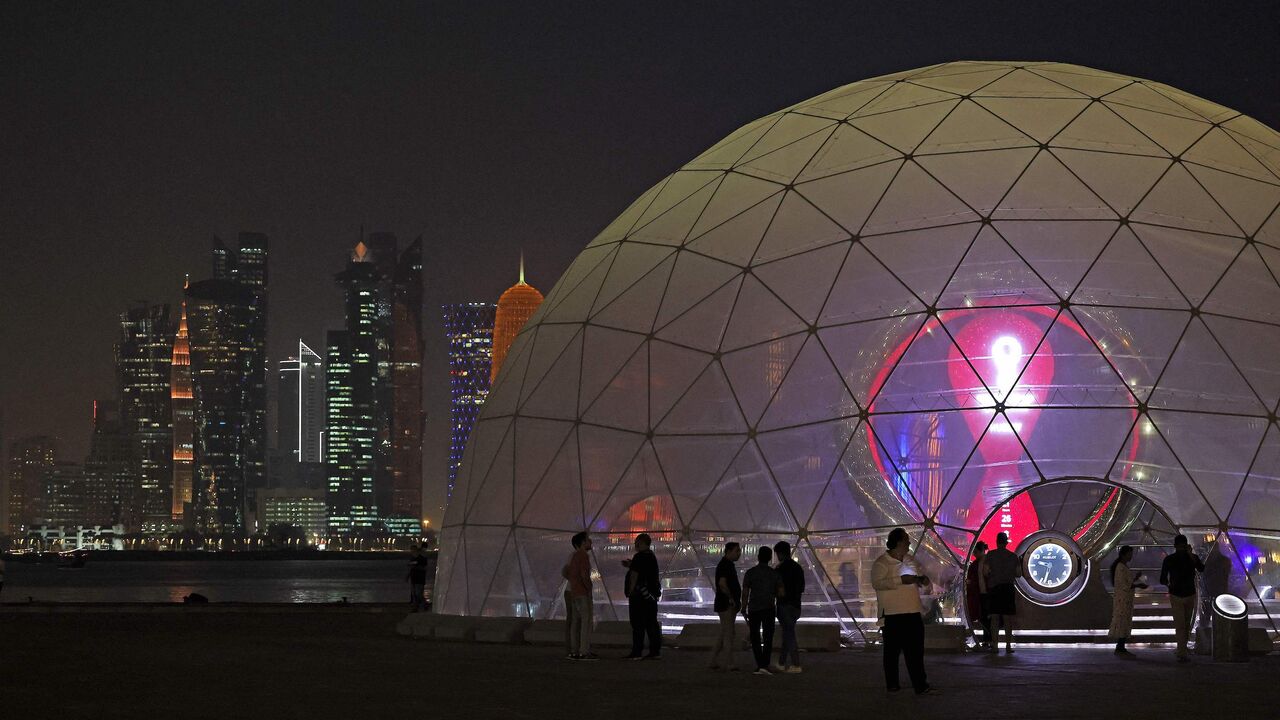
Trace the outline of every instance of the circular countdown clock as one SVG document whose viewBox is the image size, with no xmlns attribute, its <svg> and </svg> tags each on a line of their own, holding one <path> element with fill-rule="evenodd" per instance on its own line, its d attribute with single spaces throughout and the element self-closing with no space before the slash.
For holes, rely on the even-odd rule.
<svg viewBox="0 0 1280 720">
<path fill-rule="evenodd" d="M 1026 576 L 1035 584 L 1046 590 L 1055 590 L 1063 586 L 1070 580 L 1075 564 L 1070 550 L 1061 543 L 1050 539 L 1031 550 L 1026 557 Z"/>
<path fill-rule="evenodd" d="M 1021 557 L 1023 574 L 1018 583 L 1019 588 L 1026 597 L 1036 603 L 1050 606 L 1061 605 L 1076 597 L 1083 588 L 1087 577 L 1088 564 L 1079 547 L 1070 536 L 1055 531 L 1043 530 L 1026 537 L 1015 552 Z"/>
</svg>

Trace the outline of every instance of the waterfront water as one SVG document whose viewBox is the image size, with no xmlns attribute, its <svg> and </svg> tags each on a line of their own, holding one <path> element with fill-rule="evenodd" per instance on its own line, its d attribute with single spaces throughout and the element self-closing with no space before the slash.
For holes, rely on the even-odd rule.
<svg viewBox="0 0 1280 720">
<path fill-rule="evenodd" d="M 354 559 L 230 561 L 224 560 L 92 561 L 82 569 L 61 569 L 50 563 L 31 564 L 9 561 L 0 603 L 25 602 L 29 597 L 40 602 L 180 602 L 184 596 L 195 591 L 215 602 L 319 603 L 348 601 L 353 602 L 407 602 L 406 560 L 393 558 Z"/>
</svg>

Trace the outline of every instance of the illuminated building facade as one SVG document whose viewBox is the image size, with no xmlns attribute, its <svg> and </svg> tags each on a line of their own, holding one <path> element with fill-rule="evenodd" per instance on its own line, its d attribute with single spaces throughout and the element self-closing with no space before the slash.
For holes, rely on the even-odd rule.
<svg viewBox="0 0 1280 720">
<path fill-rule="evenodd" d="M 170 518 L 174 521 L 183 521 L 192 501 L 194 449 L 194 406 L 190 350 L 186 303 L 185 298 L 181 305 L 178 327 L 172 346 L 170 369 L 170 389 L 172 420 L 172 471 L 170 509 Z"/>
<path fill-rule="evenodd" d="M 20 535 L 35 525 L 43 514 L 43 488 L 44 478 L 56 461 L 58 443 L 54 437 L 41 435 L 15 439 L 9 443 L 6 467 L 7 481 L 7 499 L 9 514 L 9 532 L 14 535 Z"/>
<path fill-rule="evenodd" d="M 496 306 L 491 303 L 472 302 L 444 305 L 443 310 L 444 328 L 448 346 L 450 368 L 451 418 L 451 432 L 446 503 L 451 499 L 468 440 L 490 389 L 491 367 Z"/>
<path fill-rule="evenodd" d="M 300 488 L 271 488 L 258 493 L 257 499 L 260 524 L 263 530 L 269 531 L 275 526 L 291 526 L 301 529 L 309 540 L 326 537 L 328 530 L 328 507 L 323 490 L 311 490 Z"/>
<path fill-rule="evenodd" d="M 499 297 L 493 333 L 493 345 L 490 383 L 494 384 L 514 340 L 545 299 L 540 292 L 525 282 L 524 257 L 520 261 L 518 283 L 508 289 Z"/>
<path fill-rule="evenodd" d="M 43 480 L 43 493 L 44 497 L 42 515 L 38 524 L 51 527 L 70 527 L 81 525 L 86 513 L 86 485 L 87 479 L 84 466 L 76 463 L 57 461 L 45 472 Z"/>
<path fill-rule="evenodd" d="M 88 455 L 82 467 L 78 467 L 73 490 L 69 474 L 63 489 L 74 501 L 68 500 L 57 514 L 51 509 L 46 521 L 51 525 L 123 525 L 129 533 L 143 530 L 145 501 L 140 475 L 145 467 L 139 456 L 140 449 L 152 449 L 138 439 L 131 425 L 126 423 L 119 408 L 112 403 L 94 403 L 93 428 Z"/>
<path fill-rule="evenodd" d="M 475 426 L 441 534 L 435 608 L 444 613 L 548 616 L 556 610 L 565 546 L 582 529 L 611 539 L 644 529 L 671 537 L 656 548 L 664 576 L 664 613 L 710 615 L 705 589 L 724 540 L 750 547 L 787 539 L 808 576 L 805 617 L 837 624 L 855 641 L 874 631 L 878 609 L 867 576 L 891 526 L 909 530 L 916 565 L 936 582 L 925 593 L 931 616 L 962 617 L 963 575 L 975 542 L 1007 530 L 1025 563 L 1017 591 L 1042 614 L 1071 611 L 1084 586 L 1105 599 L 1105 571 L 1119 545 L 1132 545 L 1141 568 L 1153 573 L 1179 532 L 1221 570 L 1204 574 L 1204 593 L 1242 596 L 1251 621 L 1275 634 L 1280 528 L 1280 375 L 1280 212 L 1280 135 L 1249 117 L 1156 82 L 1057 63 L 960 62 L 943 64 L 853 83 L 746 124 L 643 194 L 580 253 L 515 342 Z M 598 614 L 624 613 L 622 551 L 596 547 Z"/>
<path fill-rule="evenodd" d="M 214 279 L 192 283 L 185 290 L 188 319 L 193 403 L 193 483 L 192 500 L 194 525 L 203 531 L 219 533 L 236 533 L 244 531 L 248 480 L 256 473 L 257 464 L 250 460 L 250 449 L 258 444 L 250 441 L 250 434 L 256 427 L 253 418 L 255 411 L 251 396 L 252 370 L 257 355 L 253 339 L 256 294 L 236 281 Z"/>
<path fill-rule="evenodd" d="M 425 417 L 423 406 L 423 358 L 425 350 L 422 321 L 423 293 L 422 237 L 418 237 L 398 258 L 392 282 L 392 319 L 393 341 L 391 364 L 391 381 L 393 400 L 391 416 L 392 446 L 391 450 L 392 492 L 387 517 L 422 520 L 422 448 Z"/>
<path fill-rule="evenodd" d="M 296 356 L 280 361 L 277 378 L 277 435 L 283 461 L 297 463 L 319 463 L 323 461 L 322 446 L 325 427 L 325 391 L 323 359 L 300 339 Z"/>
<path fill-rule="evenodd" d="M 345 270 L 335 278 L 344 291 L 346 330 L 328 332 L 326 353 L 326 399 L 327 407 L 325 459 L 329 475 L 328 496 L 331 529 L 340 532 L 374 525 L 378 517 L 376 482 L 386 449 L 379 400 L 383 386 L 379 368 L 387 334 L 381 307 L 381 275 L 362 241 L 357 245 Z"/>
<path fill-rule="evenodd" d="M 244 367 L 246 392 L 244 406 L 246 420 L 243 453 L 243 481 L 246 492 L 250 494 L 267 485 L 267 380 L 268 256 L 268 237 L 262 233 L 242 232 L 238 236 L 237 249 L 231 250 L 215 237 L 213 253 L 213 279 L 237 284 L 246 291 L 250 299 L 250 311 L 243 351 L 246 363 Z"/>
<path fill-rule="evenodd" d="M 173 447 L 171 369 L 175 329 L 168 304 L 134 307 L 121 315 L 121 336 L 116 348 L 116 363 L 120 404 L 120 418 L 126 432 L 132 439 L 137 485 L 130 494 L 128 514 L 146 531 L 160 531 L 169 525 L 171 518 L 173 462 Z M 94 522 L 88 523 L 111 525 L 115 522 Z"/>
</svg>

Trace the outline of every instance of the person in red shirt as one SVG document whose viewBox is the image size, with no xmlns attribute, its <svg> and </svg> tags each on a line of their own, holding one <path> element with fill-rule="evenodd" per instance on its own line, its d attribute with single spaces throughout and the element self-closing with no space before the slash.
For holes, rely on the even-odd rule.
<svg viewBox="0 0 1280 720">
<path fill-rule="evenodd" d="M 592 585 L 590 560 L 591 540 L 587 532 L 578 532 L 571 541 L 575 551 L 564 571 L 565 578 L 568 582 L 568 592 L 571 604 L 568 621 L 570 628 L 570 659 L 579 660 L 598 660 L 598 656 L 590 652 L 590 638 L 593 622 Z"/>
</svg>

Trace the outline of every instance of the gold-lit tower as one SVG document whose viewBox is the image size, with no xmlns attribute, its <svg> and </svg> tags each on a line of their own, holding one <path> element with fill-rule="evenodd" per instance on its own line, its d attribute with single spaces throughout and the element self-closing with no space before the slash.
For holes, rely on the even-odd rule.
<svg viewBox="0 0 1280 720">
<path fill-rule="evenodd" d="M 498 302 L 493 337 L 491 383 L 495 382 L 510 347 L 522 328 L 534 314 L 545 298 L 540 292 L 525 282 L 524 261 L 521 255 L 518 282 L 503 293 Z"/>
</svg>

